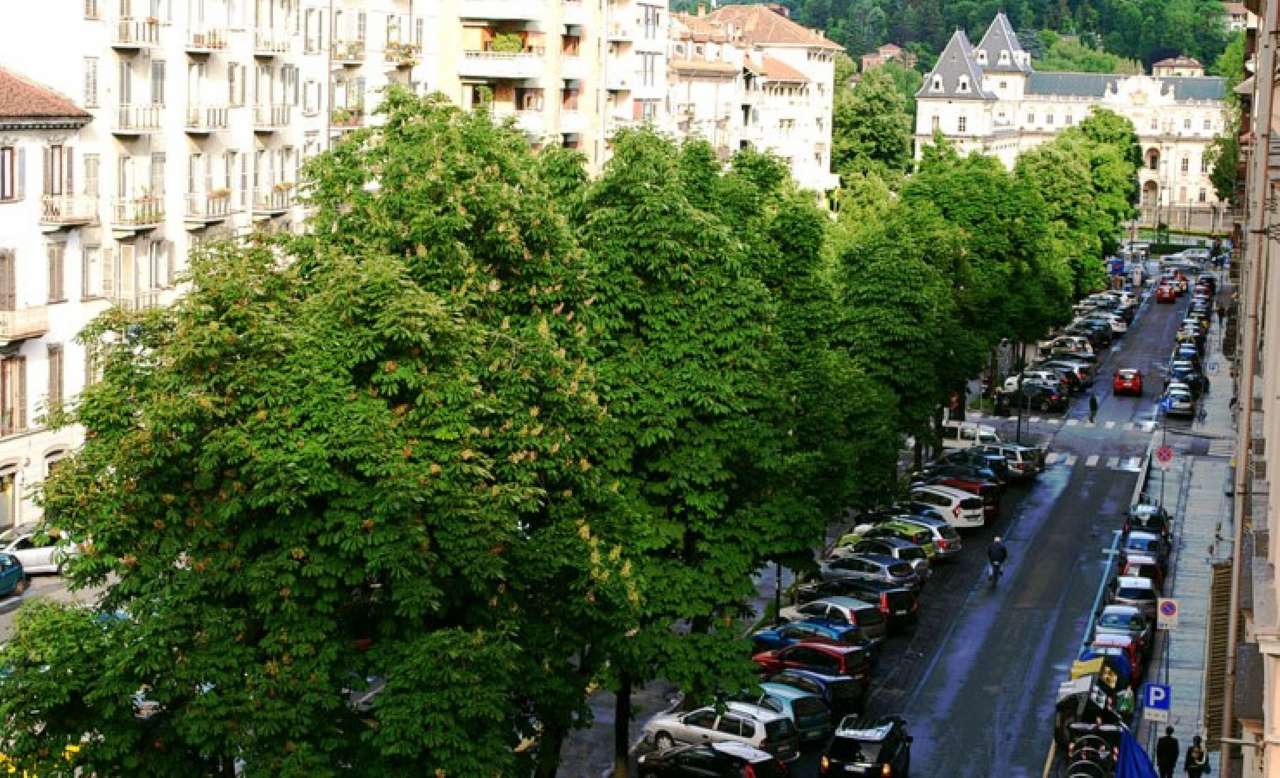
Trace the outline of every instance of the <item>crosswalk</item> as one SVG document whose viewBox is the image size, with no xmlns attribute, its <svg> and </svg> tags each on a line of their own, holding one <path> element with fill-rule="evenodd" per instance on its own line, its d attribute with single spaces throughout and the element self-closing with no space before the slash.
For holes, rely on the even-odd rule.
<svg viewBox="0 0 1280 778">
<path fill-rule="evenodd" d="M 1081 419 L 1073 418 L 1030 416 L 1024 420 L 1031 425 L 1046 424 L 1050 426 L 1095 428 L 1100 427 L 1107 430 L 1119 430 L 1129 432 L 1137 431 L 1150 432 L 1155 430 L 1157 423 L 1153 421 L 1126 422 L 1122 423 L 1114 420 L 1097 423 Z M 1006 422 L 1015 421 L 1015 417 L 1001 417 L 991 416 L 983 412 L 971 411 L 966 416 L 971 420 L 977 421 L 983 419 Z"/>
<path fill-rule="evenodd" d="M 1089 455 L 1083 459 L 1083 464 L 1086 468 L 1103 469 L 1126 472 L 1138 472 L 1141 468 L 1141 456 L 1113 456 Z M 1069 469 L 1074 467 L 1082 460 L 1078 455 L 1058 452 L 1051 452 L 1046 457 L 1046 466 L 1061 465 Z"/>
<path fill-rule="evenodd" d="M 1207 451 L 1208 456 L 1229 457 L 1234 454 L 1235 446 L 1235 440 L 1228 437 L 1211 439 Z"/>
</svg>

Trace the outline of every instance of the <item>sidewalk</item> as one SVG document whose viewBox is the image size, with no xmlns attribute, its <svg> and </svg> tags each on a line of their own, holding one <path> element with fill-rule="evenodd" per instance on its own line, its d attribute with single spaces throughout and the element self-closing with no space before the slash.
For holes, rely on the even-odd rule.
<svg viewBox="0 0 1280 778">
<path fill-rule="evenodd" d="M 1172 561 L 1172 578 L 1164 595 L 1179 600 L 1179 621 L 1176 629 L 1157 637 L 1156 652 L 1147 680 L 1171 686 L 1171 708 L 1168 721 L 1185 750 L 1194 734 L 1204 735 L 1204 691 L 1206 656 L 1207 614 L 1210 597 L 1211 561 L 1230 557 L 1232 501 L 1229 492 L 1232 480 L 1231 463 L 1233 432 L 1230 410 L 1231 382 L 1228 365 L 1220 351 L 1221 324 L 1211 333 L 1209 355 L 1206 365 L 1212 391 L 1202 399 L 1203 413 L 1193 426 L 1190 435 L 1207 440 L 1207 453 L 1191 456 L 1188 443 L 1177 444 L 1178 453 L 1165 477 L 1164 495 L 1175 516 L 1175 546 Z M 1165 725 L 1143 721 L 1137 735 L 1150 754 Z M 1153 470 L 1147 484 L 1146 493 L 1157 500 L 1160 492 L 1160 471 Z M 1219 756 L 1211 753 L 1210 762 L 1216 775 Z"/>
</svg>

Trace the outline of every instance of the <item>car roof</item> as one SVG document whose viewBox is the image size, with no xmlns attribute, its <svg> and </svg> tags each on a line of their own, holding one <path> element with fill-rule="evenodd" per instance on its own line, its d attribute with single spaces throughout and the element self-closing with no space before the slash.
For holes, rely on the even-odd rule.
<svg viewBox="0 0 1280 778">
<path fill-rule="evenodd" d="M 897 564 L 900 561 L 889 555 L 870 553 L 857 553 L 850 556 L 867 561 L 886 566 Z"/>
<path fill-rule="evenodd" d="M 1124 368 L 1117 370 L 1118 374 L 1128 377 L 1134 375 L 1138 374 L 1140 372 L 1135 368 Z"/>
<path fill-rule="evenodd" d="M 896 536 L 884 536 L 886 537 L 865 538 L 862 542 L 879 542 L 894 548 L 916 547 L 916 544 Z M 885 527 L 896 522 L 888 522 L 880 526 Z M 866 554 L 863 556 L 877 556 L 879 555 Z"/>
<path fill-rule="evenodd" d="M 932 531 L 940 530 L 944 526 L 950 526 L 945 520 L 927 516 L 912 515 L 912 516 L 903 517 L 895 520 L 905 523 L 913 524 Z"/>
<path fill-rule="evenodd" d="M 1110 613 L 1132 616 L 1139 616 L 1143 615 L 1141 610 L 1135 606 L 1120 604 L 1111 604 L 1104 608 L 1103 614 Z"/>
<path fill-rule="evenodd" d="M 856 609 L 875 606 L 860 599 L 843 595 L 834 596 L 823 598 L 819 601 L 847 608 Z M 890 563 L 897 563 L 898 560 L 888 557 L 881 556 Z M 860 557 L 871 556 L 875 555 L 860 555 Z"/>
<path fill-rule="evenodd" d="M 760 684 L 760 688 L 769 694 L 784 698 L 790 701 L 808 697 L 818 698 L 812 692 L 808 692 L 788 685 L 779 683 L 764 682 Z"/>
<path fill-rule="evenodd" d="M 773 756 L 767 752 L 736 741 L 719 741 L 710 743 L 710 747 L 718 752 L 745 760 L 754 763 L 774 760 Z"/>
<path fill-rule="evenodd" d="M 1158 540 L 1161 538 L 1158 534 L 1144 530 L 1134 530 L 1129 533 L 1129 539 L 1140 538 L 1138 539 Z"/>
<path fill-rule="evenodd" d="M 834 735 L 839 737 L 867 741 L 881 741 L 887 738 L 898 721 L 891 719 L 867 720 L 858 716 L 850 715 L 844 717 L 837 726 Z"/>
<path fill-rule="evenodd" d="M 1149 555 L 1141 554 L 1129 554 L 1125 564 L 1156 565 L 1157 563 L 1155 559 Z"/>
<path fill-rule="evenodd" d="M 776 678 L 780 676 L 791 676 L 820 682 L 824 684 L 840 683 L 841 682 L 853 683 L 854 680 L 844 675 L 823 673 L 823 672 L 811 669 L 799 668 L 787 668 L 771 677 Z"/>
<path fill-rule="evenodd" d="M 781 718 L 787 718 L 786 714 L 781 713 L 762 706 L 750 703 L 736 702 L 731 701 L 726 704 L 727 709 L 734 712 L 750 716 L 764 722 L 767 722 Z"/>
<path fill-rule="evenodd" d="M 1147 588 L 1154 589 L 1154 584 L 1151 579 L 1141 577 L 1127 576 L 1122 576 L 1118 578 L 1118 586 L 1122 588 Z"/>
<path fill-rule="evenodd" d="M 975 496 L 970 493 L 960 489 L 943 485 L 935 484 L 920 484 L 912 487 L 912 491 L 929 491 L 942 494 L 953 499 L 965 499 Z"/>
</svg>

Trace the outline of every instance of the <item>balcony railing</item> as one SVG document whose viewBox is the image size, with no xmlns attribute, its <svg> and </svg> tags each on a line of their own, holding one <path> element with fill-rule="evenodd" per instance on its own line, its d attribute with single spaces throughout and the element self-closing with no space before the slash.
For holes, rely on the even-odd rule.
<svg viewBox="0 0 1280 778">
<path fill-rule="evenodd" d="M 342 64 L 359 64 L 365 60 L 365 42 L 361 40 L 335 40 L 331 47 L 331 54 L 333 61 Z"/>
<path fill-rule="evenodd" d="M 67 225 L 86 224 L 96 221 L 98 202 L 97 197 L 89 195 L 65 195 L 44 195 L 42 200 L 41 220 L 42 224 L 63 226 Z"/>
<path fill-rule="evenodd" d="M 253 210 L 255 214 L 266 215 L 279 214 L 289 209 L 292 204 L 292 186 L 285 184 L 277 184 L 267 189 L 255 192 L 253 203 Z"/>
<path fill-rule="evenodd" d="M 153 17 L 141 18 L 133 18 L 125 17 L 117 20 L 113 31 L 112 44 L 113 48 L 130 49 L 137 49 L 154 47 L 159 45 L 159 20 Z"/>
<path fill-rule="evenodd" d="M 112 296 L 111 301 L 115 306 L 128 311 L 141 311 L 159 307 L 161 303 L 161 291 L 157 290 L 137 291 L 131 294 L 119 293 Z"/>
<path fill-rule="evenodd" d="M 48 306 L 36 306 L 10 311 L 0 311 L 0 342 L 6 345 L 19 341 L 42 336 L 49 331 Z"/>
<path fill-rule="evenodd" d="M 116 134 L 148 134 L 159 130 L 162 106 L 156 105 L 118 105 L 116 111 L 115 122 L 111 131 Z"/>
<path fill-rule="evenodd" d="M 215 221 L 227 218 L 231 214 L 230 199 L 230 192 L 225 190 L 200 193 L 187 193 L 186 198 L 186 210 L 185 215 L 188 220 L 199 221 Z"/>
<path fill-rule="evenodd" d="M 227 45 L 227 32 L 220 29 L 188 29 L 186 49 L 191 52 L 210 52 L 224 50 Z"/>
<path fill-rule="evenodd" d="M 535 79 L 541 77 L 543 62 L 542 52 L 498 52 L 483 50 L 464 50 L 459 74 L 466 77 Z"/>
<path fill-rule="evenodd" d="M 387 44 L 384 50 L 385 61 L 401 68 L 410 68 L 415 66 L 419 63 L 420 49 L 416 44 L 392 42 Z"/>
<path fill-rule="evenodd" d="M 284 31 L 268 30 L 254 30 L 254 52 L 255 56 L 269 57 L 288 53 L 290 47 L 288 35 Z"/>
<path fill-rule="evenodd" d="M 112 224 L 117 227 L 139 227 L 143 228 L 157 226 L 164 221 L 165 213 L 163 198 L 158 196 L 144 196 L 116 200 L 113 205 Z"/>
<path fill-rule="evenodd" d="M 208 133 L 213 131 L 226 129 L 228 125 L 228 108 L 220 106 L 188 106 L 186 114 L 185 127 L 188 132 Z"/>
<path fill-rule="evenodd" d="M 286 104 L 278 104 L 276 105 L 260 105 L 254 106 L 254 129 L 260 131 L 271 131 L 289 124 L 290 106 Z"/>
<path fill-rule="evenodd" d="M 362 107 L 354 107 L 352 108 L 337 108 L 331 111 L 330 118 L 331 125 L 336 128 L 356 128 L 364 125 L 364 112 Z"/>
</svg>

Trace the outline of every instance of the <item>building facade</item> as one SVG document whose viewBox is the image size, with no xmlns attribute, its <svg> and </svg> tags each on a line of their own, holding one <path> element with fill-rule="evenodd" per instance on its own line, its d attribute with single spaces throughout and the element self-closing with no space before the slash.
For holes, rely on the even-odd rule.
<svg viewBox="0 0 1280 778">
<path fill-rule="evenodd" d="M 791 21 L 782 7 L 767 5 L 725 6 L 695 15 L 675 14 L 668 53 L 670 128 L 678 137 L 707 139 L 723 160 L 742 147 L 771 152 L 786 161 L 798 186 L 821 193 L 835 188 L 839 181 L 831 171 L 831 120 L 834 103 L 834 56 L 842 48 L 819 33 Z"/>
<path fill-rule="evenodd" d="M 1020 153 L 1053 139 L 1059 132 L 1083 121 L 1094 107 L 1110 109 L 1133 122 L 1143 150 L 1143 167 L 1140 173 L 1142 223 L 1149 225 L 1164 223 L 1171 227 L 1217 232 L 1230 226 L 1225 206 L 1217 198 L 1210 177 L 1212 166 L 1208 153 L 1212 140 L 1225 129 L 1226 87 L 1224 79 L 1184 75 L 1163 76 L 1036 72 L 1004 15 L 1000 13 L 976 46 L 959 30 L 952 37 L 917 94 L 916 155 L 939 132 L 963 153 L 975 151 L 995 156 L 1011 167 Z M 1189 72 L 1189 64 L 1171 64 L 1170 71 Z"/>
<path fill-rule="evenodd" d="M 916 66 L 918 59 L 917 55 L 913 52 L 905 50 L 893 43 L 886 43 L 873 52 L 862 55 L 860 65 L 863 72 L 890 62 L 896 63 L 910 70 Z"/>
</svg>

